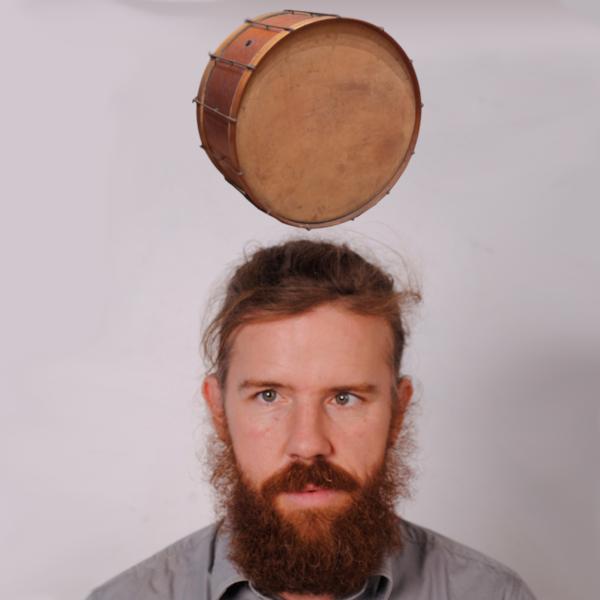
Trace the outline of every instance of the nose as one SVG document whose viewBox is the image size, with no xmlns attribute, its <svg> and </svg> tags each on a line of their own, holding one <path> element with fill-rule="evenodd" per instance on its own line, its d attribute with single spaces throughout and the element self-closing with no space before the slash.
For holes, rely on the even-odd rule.
<svg viewBox="0 0 600 600">
<path fill-rule="evenodd" d="M 326 457 L 332 454 L 333 448 L 328 431 L 327 415 L 321 403 L 304 402 L 299 400 L 289 416 L 287 445 L 286 452 L 291 459 L 296 460 L 312 461 L 319 456 Z"/>
</svg>

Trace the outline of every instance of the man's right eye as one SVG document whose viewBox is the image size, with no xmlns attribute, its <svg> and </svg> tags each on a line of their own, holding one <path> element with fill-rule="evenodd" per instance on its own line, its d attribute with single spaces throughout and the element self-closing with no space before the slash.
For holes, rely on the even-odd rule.
<svg viewBox="0 0 600 600">
<path fill-rule="evenodd" d="M 257 394 L 257 397 L 262 400 L 266 403 L 272 403 L 276 400 L 277 396 L 277 392 L 275 390 L 271 389 L 267 389 L 262 391 Z"/>
</svg>

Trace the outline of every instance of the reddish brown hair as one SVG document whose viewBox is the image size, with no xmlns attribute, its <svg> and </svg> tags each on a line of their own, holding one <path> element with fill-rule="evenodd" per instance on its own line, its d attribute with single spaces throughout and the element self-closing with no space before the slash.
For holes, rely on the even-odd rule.
<svg viewBox="0 0 600 600">
<path fill-rule="evenodd" d="M 408 306 L 420 301 L 420 292 L 412 289 L 396 290 L 393 277 L 346 245 L 320 241 L 297 240 L 259 249 L 235 270 L 227 285 L 224 299 L 216 315 L 208 325 L 202 340 L 204 352 L 211 371 L 217 375 L 221 385 L 225 384 L 233 335 L 239 327 L 252 322 L 299 314 L 328 302 L 335 302 L 358 314 L 380 316 L 389 323 L 393 338 L 392 361 L 394 373 L 399 374 L 407 333 L 404 315 Z"/>
</svg>

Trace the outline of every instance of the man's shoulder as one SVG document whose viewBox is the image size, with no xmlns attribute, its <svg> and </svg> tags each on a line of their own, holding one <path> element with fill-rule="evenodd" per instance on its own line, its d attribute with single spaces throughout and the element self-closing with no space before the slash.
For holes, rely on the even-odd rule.
<svg viewBox="0 0 600 600">
<path fill-rule="evenodd" d="M 211 565 L 218 523 L 214 523 L 179 540 L 109 580 L 91 593 L 86 600 L 126 600 L 177 599 L 189 597 L 192 592 L 191 585 L 200 589 L 205 585 L 206 574 Z"/>
<path fill-rule="evenodd" d="M 478 551 L 430 529 L 407 521 L 402 520 L 404 548 L 395 561 L 402 561 L 404 573 L 411 572 L 410 581 L 403 581 L 403 587 L 418 589 L 427 588 L 439 590 L 438 597 L 466 600 L 485 598 L 489 600 L 534 600 L 534 596 L 517 573 L 502 563 Z M 423 598 L 431 597 L 424 594 Z"/>
</svg>

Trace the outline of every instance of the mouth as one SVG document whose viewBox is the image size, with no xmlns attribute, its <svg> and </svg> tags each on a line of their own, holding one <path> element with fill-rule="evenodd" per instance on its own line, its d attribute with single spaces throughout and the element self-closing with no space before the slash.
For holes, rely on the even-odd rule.
<svg viewBox="0 0 600 600">
<path fill-rule="evenodd" d="M 312 493 L 317 492 L 324 489 L 325 488 L 321 488 L 318 486 L 313 484 L 309 484 L 300 492 L 298 493 Z"/>
<path fill-rule="evenodd" d="M 339 502 L 348 495 L 344 492 L 339 490 L 323 488 L 313 484 L 309 484 L 298 492 L 285 492 L 280 495 L 281 502 L 289 507 L 304 508 L 313 508 L 332 505 Z"/>
</svg>

